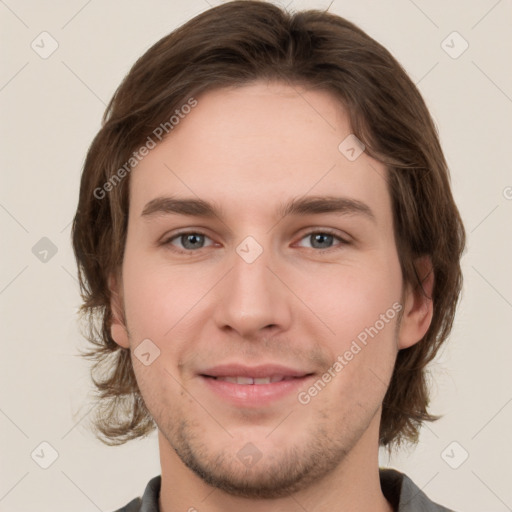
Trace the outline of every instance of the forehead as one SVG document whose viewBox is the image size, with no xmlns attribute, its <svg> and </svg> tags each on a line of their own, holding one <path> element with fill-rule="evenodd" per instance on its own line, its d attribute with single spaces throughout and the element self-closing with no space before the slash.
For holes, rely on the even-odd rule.
<svg viewBox="0 0 512 512">
<path fill-rule="evenodd" d="M 340 144 L 352 133 L 349 119 L 341 103 L 331 93 L 276 83 L 271 84 L 261 82 L 245 86 L 213 90 L 196 97 L 197 105 L 181 118 L 170 134 L 138 164 L 132 173 L 130 181 L 131 209 L 140 214 L 148 201 L 162 195 L 195 196 L 237 210 L 239 214 L 261 212 L 291 198 L 306 195 L 340 195 L 371 203 L 384 214 L 389 214 L 389 198 L 385 179 L 386 171 L 383 165 L 363 153 L 356 160 L 350 160 L 340 149 Z"/>
</svg>

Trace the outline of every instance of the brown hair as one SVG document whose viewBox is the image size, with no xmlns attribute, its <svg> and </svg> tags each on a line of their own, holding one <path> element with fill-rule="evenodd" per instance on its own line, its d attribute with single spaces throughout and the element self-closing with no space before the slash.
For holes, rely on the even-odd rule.
<svg viewBox="0 0 512 512">
<path fill-rule="evenodd" d="M 451 330 L 462 283 L 460 260 L 465 244 L 465 231 L 450 190 L 449 174 L 434 124 L 419 92 L 400 65 L 385 48 L 347 20 L 327 12 L 312 10 L 291 14 L 270 3 L 246 0 L 229 2 L 202 13 L 159 41 L 138 59 L 115 93 L 104 114 L 102 126 L 89 148 L 83 169 L 78 208 L 74 219 L 72 236 L 83 301 L 81 311 L 88 324 L 87 338 L 95 345 L 85 356 L 94 360 L 92 376 L 98 395 L 97 408 L 94 424 L 98 437 L 107 444 L 120 444 L 152 432 L 155 424 L 140 395 L 128 350 L 116 345 L 110 334 L 112 316 L 108 276 L 120 272 L 127 228 L 129 173 L 120 173 L 121 168 L 148 139 L 154 129 L 194 96 L 214 88 L 242 85 L 262 79 L 326 90 L 338 98 L 348 111 L 353 132 L 365 144 L 367 153 L 387 165 L 389 191 L 392 199 L 394 230 L 404 282 L 422 287 L 413 262 L 416 257 L 427 254 L 431 258 L 435 280 L 433 291 L 433 318 L 427 333 L 420 342 L 399 352 L 390 385 L 384 400 L 380 431 L 380 444 L 389 447 L 402 441 L 417 442 L 421 422 L 438 419 L 428 413 L 429 396 L 426 368 Z M 110 181 L 109 193 L 97 193 Z M 127 176 L 115 182 L 116 173 Z"/>
</svg>

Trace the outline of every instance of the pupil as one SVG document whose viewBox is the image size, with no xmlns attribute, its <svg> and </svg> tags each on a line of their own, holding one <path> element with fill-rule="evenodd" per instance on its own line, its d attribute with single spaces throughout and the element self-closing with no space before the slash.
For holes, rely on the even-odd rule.
<svg viewBox="0 0 512 512">
<path fill-rule="evenodd" d="M 333 236 L 334 235 L 324 234 L 320 233 L 322 234 L 314 234 L 313 237 L 314 242 L 312 245 L 314 246 L 312 247 L 323 248 L 329 247 L 332 242 Z M 320 247 L 318 247 L 317 241 L 320 245 Z"/>
<path fill-rule="evenodd" d="M 184 235 L 184 237 L 182 237 L 182 241 L 185 248 L 192 248 L 192 249 L 196 248 L 201 245 L 201 243 L 203 235 L 191 234 L 187 235 Z"/>
</svg>

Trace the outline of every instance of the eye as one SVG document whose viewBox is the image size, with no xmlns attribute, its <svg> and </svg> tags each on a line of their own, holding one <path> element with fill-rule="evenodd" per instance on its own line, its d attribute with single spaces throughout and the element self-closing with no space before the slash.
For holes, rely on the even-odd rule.
<svg viewBox="0 0 512 512">
<path fill-rule="evenodd" d="M 190 231 L 176 234 L 163 241 L 161 245 L 170 246 L 178 252 L 189 253 L 197 251 L 206 247 L 214 245 L 216 243 L 205 234 L 197 231 Z M 303 247 L 315 249 L 319 252 L 339 248 L 344 245 L 349 245 L 348 241 L 328 230 L 321 230 L 311 231 L 302 237 L 297 245 Z"/>
<path fill-rule="evenodd" d="M 301 241 L 305 240 L 309 242 L 310 246 L 299 243 L 300 246 L 304 247 L 308 247 L 313 249 L 326 250 L 334 248 L 333 243 L 337 240 L 339 243 L 336 245 L 347 245 L 349 242 L 346 240 L 328 230 L 324 230 L 320 231 L 312 231 L 305 235 L 301 240 Z"/>
<path fill-rule="evenodd" d="M 169 238 L 162 243 L 165 245 L 171 245 L 177 248 L 183 252 L 190 252 L 204 248 L 213 244 L 213 241 L 209 237 L 202 233 L 198 232 L 183 232 Z M 210 241 L 211 243 L 206 244 L 206 241 Z"/>
</svg>

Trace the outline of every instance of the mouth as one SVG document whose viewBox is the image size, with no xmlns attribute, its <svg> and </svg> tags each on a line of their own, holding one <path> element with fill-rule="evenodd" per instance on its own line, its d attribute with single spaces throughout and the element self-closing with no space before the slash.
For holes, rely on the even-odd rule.
<svg viewBox="0 0 512 512">
<path fill-rule="evenodd" d="M 264 377 L 228 376 L 223 376 L 213 377 L 215 376 L 202 375 L 205 377 L 213 378 L 213 379 L 240 385 L 262 385 L 285 381 L 295 379 L 301 377 L 289 377 L 280 375 L 276 375 Z"/>
<path fill-rule="evenodd" d="M 315 374 L 311 372 L 274 365 L 264 365 L 257 367 L 250 367 L 239 365 L 222 365 L 200 372 L 199 376 L 209 391 L 218 399 L 241 408 L 256 408 L 270 405 L 274 402 L 282 401 L 286 399 L 295 398 L 301 387 L 305 386 Z"/>
</svg>

